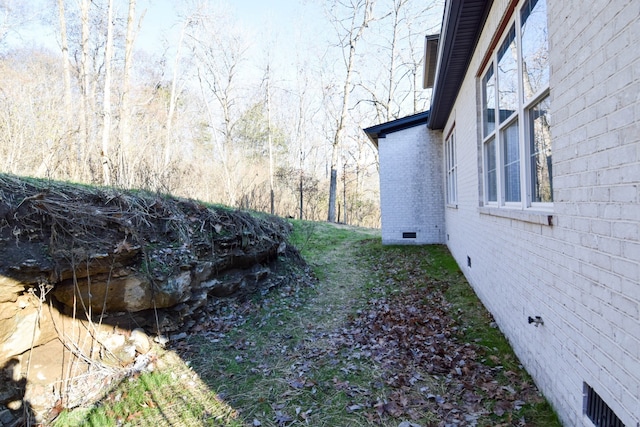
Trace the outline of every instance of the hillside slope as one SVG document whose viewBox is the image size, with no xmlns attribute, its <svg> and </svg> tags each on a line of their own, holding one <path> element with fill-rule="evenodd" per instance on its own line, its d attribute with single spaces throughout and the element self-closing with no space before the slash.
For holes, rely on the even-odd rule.
<svg viewBox="0 0 640 427">
<path fill-rule="evenodd" d="M 297 252 L 285 244 L 291 225 L 275 217 L 260 216 L 161 195 L 85 186 L 0 175 L 0 363 L 5 381 L 0 381 L 0 408 L 19 409 L 25 399 L 36 413 L 42 414 L 55 405 L 73 406 L 83 402 L 88 395 L 73 379 L 93 370 L 106 376 L 131 365 L 148 351 L 148 339 L 155 336 L 164 341 L 166 336 L 183 332 L 207 319 L 208 304 L 222 297 L 242 297 L 277 285 L 283 274 L 272 274 L 279 269 L 278 258 L 287 257 L 301 263 Z M 73 384 L 77 390 L 73 398 L 65 390 Z"/>
</svg>

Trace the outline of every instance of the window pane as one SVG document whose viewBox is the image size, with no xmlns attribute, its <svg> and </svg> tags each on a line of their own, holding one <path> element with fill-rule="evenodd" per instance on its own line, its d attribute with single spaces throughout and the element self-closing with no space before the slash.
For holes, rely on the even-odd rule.
<svg viewBox="0 0 640 427">
<path fill-rule="evenodd" d="M 504 180 L 504 197 L 506 202 L 518 202 L 521 200 L 520 193 L 520 160 L 518 136 L 518 122 L 516 121 L 501 132 L 501 139 L 503 160 Z"/>
<path fill-rule="evenodd" d="M 522 29 L 522 57 L 523 61 L 522 68 L 524 96 L 525 101 L 529 100 L 531 97 L 549 84 L 548 42 L 547 21 L 547 13 L 546 0 L 529 0 L 524 6 L 521 11 Z"/>
<path fill-rule="evenodd" d="M 497 202 L 497 173 L 496 150 L 496 145 L 495 138 L 493 138 L 485 143 L 485 165 L 486 175 L 485 179 L 486 193 L 486 199 L 490 202 Z"/>
<path fill-rule="evenodd" d="M 492 64 L 482 80 L 483 90 L 483 134 L 485 137 L 495 130 L 495 76 Z"/>
<path fill-rule="evenodd" d="M 453 132 L 445 143 L 445 160 L 447 167 L 447 202 L 454 205 L 457 201 L 457 163 L 456 159 L 455 136 Z"/>
<path fill-rule="evenodd" d="M 532 191 L 532 202 L 552 202 L 552 158 L 550 128 L 549 129 L 550 117 L 549 107 L 550 107 L 549 96 L 529 110 L 530 124 L 531 179 Z"/>
<path fill-rule="evenodd" d="M 498 52 L 498 74 L 497 78 L 498 88 L 499 115 L 500 124 L 516 111 L 518 104 L 518 81 L 517 58 L 517 52 L 515 34 L 515 27 L 512 27 Z"/>
</svg>

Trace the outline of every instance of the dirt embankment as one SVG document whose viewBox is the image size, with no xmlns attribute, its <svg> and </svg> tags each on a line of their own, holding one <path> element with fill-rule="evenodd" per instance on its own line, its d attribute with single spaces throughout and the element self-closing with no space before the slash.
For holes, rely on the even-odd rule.
<svg viewBox="0 0 640 427">
<path fill-rule="evenodd" d="M 101 189 L 0 175 L 0 367 L 0 412 L 8 422 L 11 410 L 18 414 L 24 401 L 41 414 L 53 406 L 71 406 L 81 403 L 88 395 L 72 396 L 67 391 L 80 375 L 87 379 L 87 373 L 100 373 L 102 382 L 117 370 L 143 363 L 152 336 L 161 339 L 194 326 L 206 316 L 208 302 L 219 297 L 244 295 L 276 285 L 284 276 L 271 273 L 280 268 L 277 261 L 285 257 L 301 262 L 297 253 L 285 243 L 290 227 L 287 222 L 273 217 L 258 217 L 242 212 L 210 207 L 194 201 L 111 189 Z"/>
</svg>

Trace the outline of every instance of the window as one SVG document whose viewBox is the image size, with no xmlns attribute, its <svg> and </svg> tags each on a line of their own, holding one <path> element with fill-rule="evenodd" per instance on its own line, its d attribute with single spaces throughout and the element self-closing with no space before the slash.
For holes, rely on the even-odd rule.
<svg viewBox="0 0 640 427">
<path fill-rule="evenodd" d="M 546 0 L 524 0 L 519 13 L 515 14 L 496 50 L 492 52 L 481 80 L 482 97 L 481 112 L 483 142 L 482 146 L 484 191 L 483 198 L 485 204 L 511 208 L 550 207 L 553 201 L 552 170 L 552 156 L 550 130 L 549 71 L 546 17 L 547 13 Z"/>
<path fill-rule="evenodd" d="M 454 130 L 452 130 L 445 142 L 445 152 L 447 195 L 446 193 L 447 201 L 446 199 L 448 205 L 457 205 L 457 161 L 456 157 L 455 134 Z"/>
<path fill-rule="evenodd" d="M 484 152 L 485 172 L 486 176 L 485 183 L 485 193 L 488 202 L 497 202 L 497 164 L 496 159 L 495 138 L 491 137 L 484 145 Z"/>
<path fill-rule="evenodd" d="M 529 122 L 531 125 L 529 128 L 529 135 L 531 164 L 530 168 L 531 178 L 530 177 L 531 186 L 532 202 L 552 202 L 552 174 L 551 151 L 551 139 L 549 129 L 549 121 L 550 117 L 549 108 L 549 97 L 547 96 L 541 101 L 529 110 Z"/>
<path fill-rule="evenodd" d="M 518 139 L 518 121 L 516 120 L 511 124 L 500 132 L 501 136 L 500 138 L 501 144 L 504 184 L 504 198 L 505 202 L 520 202 L 520 157 Z"/>
</svg>

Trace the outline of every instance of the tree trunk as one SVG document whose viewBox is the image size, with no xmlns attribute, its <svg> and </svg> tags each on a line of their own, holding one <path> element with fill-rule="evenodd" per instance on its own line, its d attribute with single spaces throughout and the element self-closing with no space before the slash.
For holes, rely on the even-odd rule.
<svg viewBox="0 0 640 427">
<path fill-rule="evenodd" d="M 107 23 L 107 38 L 105 48 L 105 58 L 104 63 L 105 71 L 103 95 L 103 120 L 101 157 L 103 185 L 111 185 L 111 175 L 109 153 L 110 147 L 111 125 L 111 62 L 113 54 L 113 0 L 108 0 Z"/>
<path fill-rule="evenodd" d="M 329 203 L 328 218 L 328 222 L 336 222 L 336 203 L 337 181 L 337 170 L 332 166 L 331 170 L 330 181 Z"/>
<path fill-rule="evenodd" d="M 344 208 L 343 221 L 344 224 L 348 224 L 348 215 L 347 194 L 347 165 L 346 160 L 343 166 L 343 204 Z"/>
<path fill-rule="evenodd" d="M 65 123 L 68 124 L 72 116 L 72 106 L 71 83 L 71 77 L 69 57 L 68 40 L 67 36 L 64 0 L 58 0 L 59 17 L 61 36 L 61 42 L 63 61 L 64 96 L 65 114 L 66 112 Z"/>
<path fill-rule="evenodd" d="M 169 108 L 166 123 L 166 134 L 163 165 L 164 170 L 166 171 L 171 160 L 172 143 L 173 119 L 175 114 L 175 110 L 178 98 L 177 84 L 180 58 L 185 33 L 189 24 L 189 20 L 187 19 L 182 27 L 172 71 L 172 77 Z"/>
<path fill-rule="evenodd" d="M 270 211 L 271 215 L 275 215 L 275 211 L 274 180 L 274 165 L 272 140 L 271 127 L 271 116 L 270 93 L 270 67 L 268 63 L 267 66 L 266 96 L 267 120 L 267 132 L 269 155 L 269 169 L 270 191 Z"/>
<path fill-rule="evenodd" d="M 77 158 L 77 167 L 75 175 L 75 180 L 83 180 L 87 178 L 89 167 L 87 153 L 91 144 L 90 137 L 91 131 L 90 110 L 90 99 L 89 62 L 89 0 L 81 0 L 81 58 L 80 71 L 82 100 L 81 105 L 82 110 L 81 117 L 82 137 L 78 143 L 76 152 Z"/>
<path fill-rule="evenodd" d="M 348 47 L 349 51 L 346 66 L 346 73 L 342 97 L 342 101 L 341 110 L 336 129 L 332 146 L 328 217 L 328 222 L 336 222 L 337 166 L 339 151 L 347 119 L 352 82 L 356 53 L 356 46 L 365 29 L 372 20 L 372 12 L 374 0 L 364 0 L 364 3 L 360 2 L 352 7 L 351 26 L 348 31 L 347 38 Z M 356 25 L 356 20 L 362 7 L 363 18 L 360 26 Z"/>
<path fill-rule="evenodd" d="M 129 0 L 129 5 L 125 43 L 125 52 L 122 89 L 122 95 L 120 109 L 120 145 L 117 153 L 118 157 L 118 169 L 117 179 L 119 184 L 127 186 L 126 167 L 127 156 L 125 154 L 130 146 L 131 135 L 130 122 L 130 116 L 132 115 L 130 103 L 130 78 L 132 63 L 133 46 L 135 37 L 134 28 L 136 0 Z"/>
<path fill-rule="evenodd" d="M 303 218 L 303 189 L 303 179 L 304 177 L 302 167 L 300 170 L 299 195 L 299 219 L 302 220 Z"/>
<path fill-rule="evenodd" d="M 70 68 L 68 42 L 64 4 L 64 0 L 57 0 L 59 18 L 62 54 L 62 63 L 64 87 L 64 111 L 65 115 L 63 132 L 68 135 L 72 114 L 71 75 Z M 61 141 L 56 139 L 52 144 L 47 155 L 43 157 L 42 161 L 37 172 L 37 176 L 44 176 L 49 173 L 50 163 L 55 158 Z"/>
</svg>

